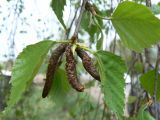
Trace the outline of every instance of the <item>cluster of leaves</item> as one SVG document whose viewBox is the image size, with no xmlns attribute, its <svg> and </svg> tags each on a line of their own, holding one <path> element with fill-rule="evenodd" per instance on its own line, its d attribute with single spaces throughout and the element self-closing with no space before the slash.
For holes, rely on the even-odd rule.
<svg viewBox="0 0 160 120">
<path fill-rule="evenodd" d="M 126 47 L 137 52 L 142 52 L 146 48 L 150 47 L 160 41 L 160 20 L 153 15 L 149 8 L 148 8 L 143 5 L 132 2 L 126 1 L 121 3 L 120 3 L 113 13 L 109 18 L 120 37 L 120 38 L 124 45 Z M 125 61 L 120 57 L 112 53 L 100 50 L 93 53 L 97 61 L 97 65 L 99 70 L 101 82 L 101 88 L 104 95 L 104 100 L 108 108 L 112 110 L 116 114 L 120 120 L 123 119 L 124 100 L 125 98 L 124 91 L 125 83 L 124 78 L 124 74 L 126 71 Z M 27 46 L 23 51 L 17 58 L 13 68 L 11 83 L 12 85 L 11 93 L 7 109 L 11 108 L 11 107 L 17 103 L 24 92 L 29 86 L 31 84 L 34 77 L 38 71 L 50 48 L 58 42 L 47 40 L 35 44 Z M 67 0 L 62 0 L 58 1 L 56 0 L 52 0 L 51 6 L 57 17 L 66 30 L 66 27 L 62 18 L 63 14 L 63 10 Z M 152 96 L 153 94 L 153 89 L 150 88 L 149 84 L 146 84 L 147 76 L 151 76 L 154 80 L 154 71 L 145 74 L 141 78 L 142 85 L 147 89 Z M 148 118 L 149 114 L 147 113 L 143 114 L 145 107 L 142 107 L 138 115 L 137 119 L 144 119 Z M 95 17 L 95 23 L 97 27 L 94 26 L 94 32 L 97 32 L 97 28 L 101 24 L 102 20 L 97 20 L 100 19 Z M 66 88 L 65 81 L 59 85 L 64 85 L 64 91 L 54 88 L 53 89 L 53 95 L 55 91 L 65 93 Z M 92 37 L 93 35 L 92 28 L 86 29 L 88 28 L 84 29 L 89 32 Z M 153 79 L 149 79 L 150 82 L 153 83 Z M 62 75 L 57 75 L 57 81 L 60 76 Z M 91 39 L 95 39 L 93 36 Z M 56 74 L 61 74 L 60 72 Z M 98 44 L 97 39 L 96 42 Z M 103 41 L 100 42 L 103 43 Z M 157 94 L 158 96 L 158 91 Z M 83 29 L 83 25 L 82 28 Z"/>
</svg>

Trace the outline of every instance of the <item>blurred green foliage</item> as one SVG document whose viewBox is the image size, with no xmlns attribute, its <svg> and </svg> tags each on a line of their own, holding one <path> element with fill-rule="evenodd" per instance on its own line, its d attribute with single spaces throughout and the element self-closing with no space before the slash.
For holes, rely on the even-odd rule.
<svg viewBox="0 0 160 120">
<path fill-rule="evenodd" d="M 103 106 L 102 106 L 93 99 L 89 94 L 85 93 L 78 93 L 74 91 L 71 91 L 67 96 L 65 99 L 65 101 L 61 99 L 59 99 L 59 102 L 61 102 L 61 104 L 56 104 L 50 97 L 46 98 L 45 99 L 41 98 L 42 87 L 38 85 L 33 84 L 29 90 L 24 94 L 22 98 L 14 108 L 7 114 L 1 117 L 0 120 L 47 120 L 93 120 L 98 120 L 102 118 L 103 114 Z"/>
</svg>

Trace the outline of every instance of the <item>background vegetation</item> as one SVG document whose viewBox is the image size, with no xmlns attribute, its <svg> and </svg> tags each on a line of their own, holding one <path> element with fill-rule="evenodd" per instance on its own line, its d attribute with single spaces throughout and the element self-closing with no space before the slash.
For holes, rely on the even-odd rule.
<svg viewBox="0 0 160 120">
<path fill-rule="evenodd" d="M 4 55 L 5 61 L 1 61 L 0 86 L 0 105 L 1 115 L 0 119 L 5 120 L 22 120 L 42 120 L 46 119 L 53 120 L 110 120 L 124 119 L 133 120 L 131 119 L 146 120 L 160 119 L 160 106 L 159 101 L 160 95 L 159 90 L 160 86 L 159 82 L 160 78 L 159 73 L 160 49 L 159 43 L 160 39 L 160 20 L 156 17 L 160 12 L 160 4 L 152 4 L 152 1 L 148 0 L 138 0 L 130 2 L 128 1 L 119 1 L 95 0 L 89 1 L 88 7 L 82 11 L 84 1 L 74 0 L 67 1 L 65 0 L 52 0 L 49 7 L 55 15 L 54 16 L 54 20 L 52 25 L 57 24 L 57 28 L 55 33 L 49 31 L 56 26 L 48 26 L 44 19 L 37 19 L 38 26 L 35 30 L 37 35 L 38 41 L 45 40 L 43 41 L 26 47 L 15 60 L 17 53 L 16 51 L 17 37 L 15 36 L 28 34 L 29 29 L 25 30 L 23 27 L 31 27 L 32 23 L 31 19 L 35 15 L 31 13 L 29 18 L 23 12 L 30 8 L 25 8 L 25 1 L 21 0 L 14 1 L 10 0 L 7 3 L 9 9 L 13 12 L 13 17 L 11 14 L 5 15 L 3 13 L 2 5 L 0 6 L 1 10 L 0 13 L 2 17 L 1 29 L 1 36 L 5 32 L 9 32 L 8 37 L 8 53 Z M 41 97 L 42 91 L 44 84 L 44 80 L 49 58 L 56 45 L 59 40 L 66 40 L 66 43 L 74 34 L 78 35 L 80 46 L 92 53 L 89 53 L 99 71 L 101 79 L 101 83 L 93 79 L 84 69 L 80 59 L 77 58 L 77 69 L 80 80 L 85 86 L 86 90 L 82 93 L 79 93 L 72 89 L 67 80 L 66 73 L 64 69 L 65 59 L 62 59 L 63 62 L 60 67 L 56 72 L 52 88 L 49 96 L 43 100 Z M 11 76 L 5 73 L 3 69 L 12 71 L 11 85 L 9 82 Z M 65 12 L 69 16 L 66 21 Z M 9 22 L 12 26 L 8 27 Z M 125 107 L 125 113 L 122 112 Z M 42 29 L 39 28 L 43 25 Z M 88 47 L 84 46 L 85 43 Z"/>
</svg>

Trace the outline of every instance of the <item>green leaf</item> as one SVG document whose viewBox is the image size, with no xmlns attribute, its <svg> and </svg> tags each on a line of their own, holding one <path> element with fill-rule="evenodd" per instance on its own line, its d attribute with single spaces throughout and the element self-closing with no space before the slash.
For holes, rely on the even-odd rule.
<svg viewBox="0 0 160 120">
<path fill-rule="evenodd" d="M 11 92 L 8 103 L 7 105 L 8 105 L 7 109 L 9 109 L 17 103 L 21 96 L 29 86 L 31 84 L 34 77 L 38 71 L 43 61 L 43 60 L 51 47 L 52 47 L 54 43 L 53 41 L 45 40 L 47 41 L 42 41 L 38 43 L 31 45 L 27 46 L 18 56 L 13 67 L 11 81 L 10 81 L 12 85 Z"/>
<path fill-rule="evenodd" d="M 145 105 L 143 105 L 140 109 L 138 113 L 137 118 L 136 120 L 155 120 L 150 114 L 150 113 L 144 110 L 148 107 Z"/>
<path fill-rule="evenodd" d="M 152 71 L 149 71 L 141 76 L 140 79 L 142 87 L 151 94 L 152 97 L 154 94 L 154 83 L 156 78 L 155 75 L 156 75 L 155 70 L 150 70 Z M 159 85 L 160 81 L 160 74 L 158 74 L 158 82 L 157 86 L 158 84 L 157 89 L 157 94 L 156 95 L 157 99 L 159 99 L 160 101 L 160 83 Z"/>
<path fill-rule="evenodd" d="M 64 28 L 66 29 L 66 27 L 63 20 L 63 13 L 64 7 L 66 4 L 66 0 L 52 0 L 51 2 L 51 6 L 58 19 Z"/>
<path fill-rule="evenodd" d="M 124 45 L 132 50 L 139 52 L 140 52 L 145 48 L 151 47 L 151 45 L 158 43 L 160 40 L 160 20 L 153 15 L 150 9 L 143 5 L 132 2 L 126 1 L 121 3 L 120 3 L 114 12 L 112 16 L 112 23 L 124 44 Z"/>
<path fill-rule="evenodd" d="M 70 90 L 71 88 L 69 84 L 69 82 L 67 78 L 65 70 L 59 69 L 58 69 L 55 74 L 55 76 L 54 76 L 51 90 L 49 94 L 51 99 L 57 104 L 64 102 L 67 94 Z"/>
<path fill-rule="evenodd" d="M 124 72 L 126 71 L 126 67 L 124 62 L 121 58 L 121 57 L 115 55 L 109 52 L 103 51 L 99 51 L 95 53 L 98 63 L 99 70 L 101 81 L 101 87 L 104 94 L 104 96 L 105 102 L 110 109 L 115 113 L 118 115 L 119 119 L 122 119 L 123 114 L 124 102 L 125 97 L 124 92 L 125 81 L 124 78 Z"/>
<path fill-rule="evenodd" d="M 81 29 L 83 29 L 88 33 L 90 38 L 90 42 L 94 43 L 95 41 L 95 37 L 101 33 L 100 29 L 99 30 L 99 26 L 100 26 L 100 27 L 104 24 L 103 23 L 101 19 L 97 19 L 96 21 L 98 25 L 99 24 L 100 25 L 98 26 L 95 24 L 94 19 L 95 19 L 97 18 L 93 18 L 88 12 L 84 12 L 84 13 L 82 18 Z"/>
</svg>

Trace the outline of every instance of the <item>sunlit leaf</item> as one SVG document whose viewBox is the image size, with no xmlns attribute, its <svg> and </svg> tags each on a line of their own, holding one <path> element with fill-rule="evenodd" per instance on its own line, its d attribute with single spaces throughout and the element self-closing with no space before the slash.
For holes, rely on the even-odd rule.
<svg viewBox="0 0 160 120">
<path fill-rule="evenodd" d="M 121 3 L 120 3 L 114 12 L 112 16 L 112 21 L 113 25 L 118 33 L 125 46 L 129 48 L 138 52 L 140 52 L 145 48 L 151 47 L 151 45 L 158 43 L 160 40 L 160 20 L 153 15 L 150 9 L 143 5 L 132 2 L 126 1 Z"/>
<path fill-rule="evenodd" d="M 58 19 L 64 28 L 66 29 L 66 27 L 63 20 L 63 13 L 64 7 L 66 4 L 66 0 L 52 0 L 51 2 L 51 6 Z"/>
<path fill-rule="evenodd" d="M 49 49 L 53 46 L 54 42 L 52 41 L 46 40 L 48 41 L 42 41 L 38 43 L 31 45 L 28 46 L 19 54 L 13 67 L 11 81 L 10 81 L 12 85 L 11 92 L 8 103 L 8 107 L 6 108 L 11 108 L 12 106 L 16 104 L 21 97 L 21 96 L 29 86 L 31 84 L 34 77 L 38 71 L 43 61 L 43 60 L 48 52 Z"/>
<path fill-rule="evenodd" d="M 101 87 L 104 94 L 104 96 L 105 102 L 110 109 L 115 113 L 118 115 L 119 119 L 122 119 L 124 106 L 124 98 L 125 100 L 124 90 L 125 82 L 123 76 L 124 78 L 124 72 L 126 71 L 126 67 L 124 62 L 120 57 L 108 52 L 104 51 L 99 51 L 95 53 L 97 61 L 98 61 L 98 66 L 101 79 Z"/>
</svg>

